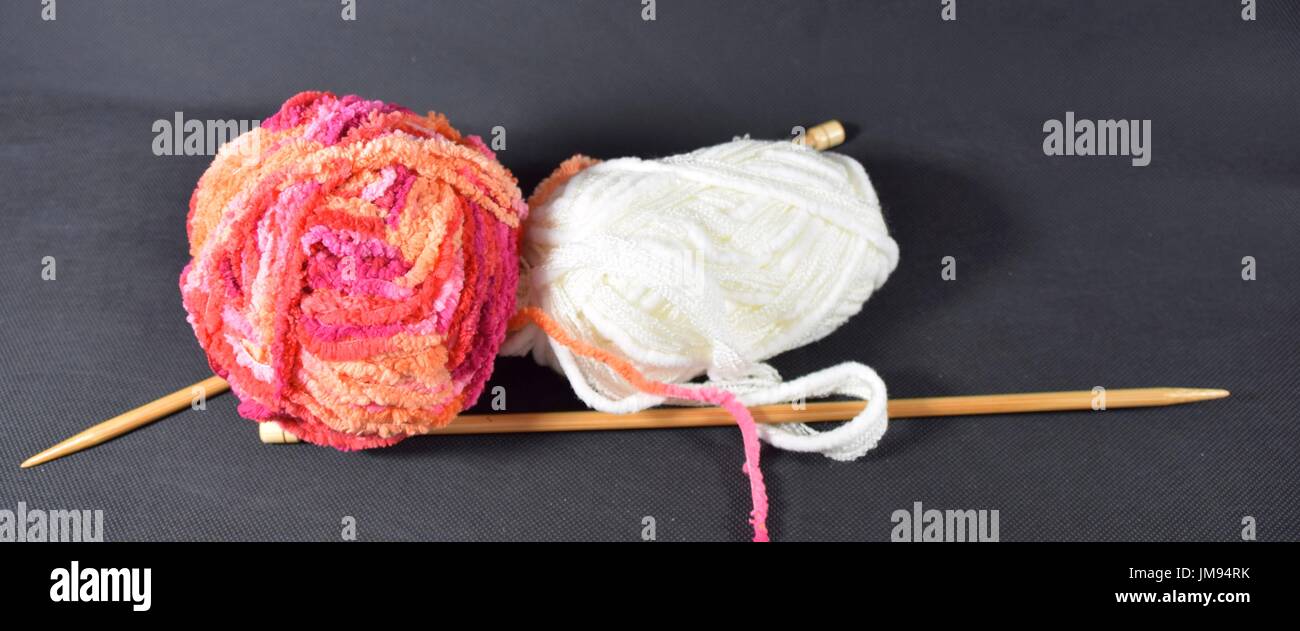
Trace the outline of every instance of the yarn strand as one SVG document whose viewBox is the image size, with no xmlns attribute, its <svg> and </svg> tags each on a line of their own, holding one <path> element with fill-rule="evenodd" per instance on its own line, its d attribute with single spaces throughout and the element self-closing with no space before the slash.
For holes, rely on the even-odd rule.
<svg viewBox="0 0 1300 631">
<path fill-rule="evenodd" d="M 767 493 L 760 467 L 760 445 L 757 425 L 748 409 L 729 391 L 712 387 L 695 387 L 661 382 L 646 378 L 631 363 L 608 352 L 572 337 L 537 307 L 524 307 L 511 319 L 510 329 L 515 330 L 530 322 L 540 328 L 551 339 L 576 354 L 603 363 L 616 372 L 634 387 L 645 393 L 662 397 L 693 401 L 719 406 L 732 415 L 741 431 L 745 456 L 743 472 L 749 477 L 752 507 L 750 522 L 754 530 L 753 542 L 769 542 L 766 520 L 768 509 Z"/>
</svg>

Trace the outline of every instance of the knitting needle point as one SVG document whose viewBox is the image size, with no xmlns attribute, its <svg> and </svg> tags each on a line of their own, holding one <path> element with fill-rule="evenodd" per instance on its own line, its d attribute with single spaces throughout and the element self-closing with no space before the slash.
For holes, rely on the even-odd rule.
<svg viewBox="0 0 1300 631">
<path fill-rule="evenodd" d="M 162 418 L 190 406 L 198 396 L 206 399 L 229 390 L 229 384 L 220 377 L 214 376 L 205 380 L 95 425 L 25 460 L 19 467 L 27 468 L 41 464 L 99 444 Z"/>
</svg>

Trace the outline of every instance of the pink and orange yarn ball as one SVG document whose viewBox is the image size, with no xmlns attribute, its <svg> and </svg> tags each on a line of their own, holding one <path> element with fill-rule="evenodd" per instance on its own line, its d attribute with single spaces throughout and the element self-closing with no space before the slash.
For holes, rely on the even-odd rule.
<svg viewBox="0 0 1300 631">
<path fill-rule="evenodd" d="M 192 194 L 187 224 L 192 260 L 181 274 L 181 288 L 188 319 L 215 372 L 228 380 L 240 400 L 239 413 L 256 421 L 274 420 L 302 439 L 346 450 L 390 445 L 406 437 L 446 425 L 480 396 L 515 310 L 520 227 L 529 212 L 514 178 L 477 136 L 463 136 L 440 114 L 421 115 L 385 102 L 306 91 L 289 99 L 273 117 L 222 149 Z"/>
</svg>

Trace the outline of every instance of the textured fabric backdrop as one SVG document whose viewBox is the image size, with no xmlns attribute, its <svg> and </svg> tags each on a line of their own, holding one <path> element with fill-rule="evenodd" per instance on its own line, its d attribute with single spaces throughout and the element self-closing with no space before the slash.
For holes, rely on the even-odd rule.
<svg viewBox="0 0 1300 631">
<path fill-rule="evenodd" d="M 898 271 L 857 317 L 831 337 L 774 361 L 787 377 L 849 359 L 876 366 L 896 397 L 1131 386 L 1214 386 L 1233 390 L 1228 400 L 1149 410 L 898 421 L 871 455 L 852 464 L 764 449 L 774 537 L 786 540 L 887 540 L 896 508 L 998 509 L 1002 540 L 1237 540 L 1243 515 L 1257 518 L 1259 539 L 1300 539 L 1298 409 L 1300 181 L 1300 5 L 1286 0 L 1259 0 L 1257 21 L 1242 21 L 1237 1 L 958 1 L 958 21 L 943 22 L 940 2 L 713 2 L 657 0 L 655 22 L 643 21 L 640 0 L 441 2 L 358 0 L 356 21 L 343 21 L 339 1 L 57 2 L 56 21 L 42 22 L 39 0 L 0 4 L 0 479 L 0 507 L 104 509 L 106 539 L 339 539 L 343 516 L 356 517 L 360 539 L 640 539 L 643 516 L 654 516 L 659 540 L 746 539 L 748 499 L 736 429 L 411 439 L 392 449 L 350 455 L 310 446 L 264 447 L 229 395 L 87 452 L 24 472 L 17 462 L 82 428 L 209 375 L 180 305 L 176 278 L 188 258 L 184 222 L 189 193 L 211 158 L 152 154 L 158 119 L 262 119 L 300 89 L 328 89 L 444 112 L 465 132 L 508 131 L 502 158 L 527 189 L 574 151 L 601 157 L 666 155 L 744 135 L 786 137 L 791 126 L 841 117 L 855 133 L 841 150 L 865 163 L 903 254 Z M 1152 120 L 1152 163 L 1136 168 L 1124 157 L 1046 157 L 1042 126 L 1070 111 L 1082 118 Z M 491 385 L 505 385 L 510 410 L 577 409 L 565 380 L 522 359 L 501 360 Z M 944 256 L 956 257 L 957 281 L 940 279 Z M 42 281 L 43 257 L 55 257 L 57 280 Z M 1241 279 L 1245 256 L 1256 259 L 1257 280 Z"/>
</svg>

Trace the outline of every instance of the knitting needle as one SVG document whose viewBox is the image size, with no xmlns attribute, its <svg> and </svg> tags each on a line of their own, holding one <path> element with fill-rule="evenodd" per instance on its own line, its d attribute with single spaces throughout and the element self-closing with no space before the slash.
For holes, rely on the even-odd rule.
<svg viewBox="0 0 1300 631">
<path fill-rule="evenodd" d="M 435 434 L 457 434 L 671 428 L 731 425 L 735 421 L 724 411 L 716 408 L 668 407 L 621 415 L 592 412 L 561 412 L 473 415 L 462 416 L 447 427 L 431 432 Z M 1090 410 L 1098 400 L 1098 393 L 1079 391 L 895 399 L 888 402 L 889 417 L 897 419 L 906 418 L 1077 410 Z M 206 399 L 230 389 L 225 380 L 215 376 L 94 426 L 24 461 L 20 467 L 28 468 L 107 441 L 187 407 L 200 394 Z M 1105 396 L 1106 409 L 1172 405 L 1227 397 L 1230 392 L 1220 389 L 1178 388 L 1107 389 Z M 862 410 L 860 400 L 804 404 L 767 405 L 751 408 L 756 421 L 767 423 L 846 421 Z M 297 438 L 270 422 L 260 424 L 259 433 L 263 442 L 274 443 L 297 442 Z"/>
<path fill-rule="evenodd" d="M 664 407 L 623 415 L 590 411 L 463 415 L 446 427 L 428 432 L 435 435 L 448 435 L 682 428 L 734 425 L 735 421 L 724 409 L 711 407 Z M 894 419 L 1083 410 L 1092 410 L 1099 399 L 1097 391 L 1072 391 L 894 399 L 888 400 L 888 417 Z M 863 410 L 862 401 L 836 401 L 798 405 L 788 403 L 750 407 L 755 420 L 761 423 L 812 423 L 850 420 Z M 1105 409 L 1165 406 L 1223 398 L 1230 394 L 1227 390 L 1199 388 L 1132 388 L 1105 390 Z M 259 435 L 263 443 L 297 443 L 298 438 L 271 422 L 259 424 Z"/>
</svg>

